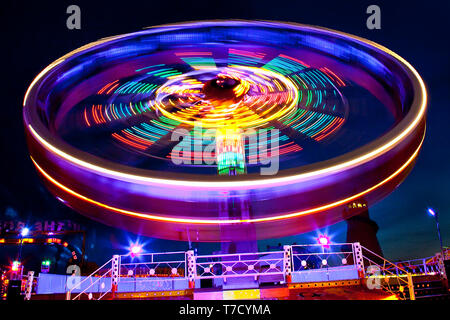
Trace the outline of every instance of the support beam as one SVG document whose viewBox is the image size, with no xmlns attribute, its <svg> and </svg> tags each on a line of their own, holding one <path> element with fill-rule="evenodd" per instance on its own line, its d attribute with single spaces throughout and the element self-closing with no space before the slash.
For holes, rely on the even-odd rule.
<svg viewBox="0 0 450 320">
<path fill-rule="evenodd" d="M 285 282 L 287 283 L 291 283 L 292 281 L 292 247 L 289 245 L 284 245 L 283 248 L 284 252 L 283 259 L 283 263 L 284 269 L 283 267 Z"/>
<path fill-rule="evenodd" d="M 186 252 L 186 267 L 187 271 L 186 273 L 188 278 L 189 288 L 191 289 L 195 288 L 196 265 L 194 251 L 190 250 Z"/>
<path fill-rule="evenodd" d="M 120 279 L 120 256 L 118 255 L 114 255 L 112 259 L 111 276 L 111 286 L 112 298 L 114 299 L 116 293 L 118 288 L 118 283 Z"/>
<path fill-rule="evenodd" d="M 25 296 L 25 300 L 30 300 L 31 298 L 32 289 L 34 277 L 34 271 L 29 271 L 27 275 L 26 287 Z"/>
</svg>

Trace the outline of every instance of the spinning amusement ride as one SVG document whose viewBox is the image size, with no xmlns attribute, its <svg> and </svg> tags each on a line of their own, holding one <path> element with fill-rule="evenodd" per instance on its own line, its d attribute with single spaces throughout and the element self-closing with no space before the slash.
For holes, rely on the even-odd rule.
<svg viewBox="0 0 450 320">
<path fill-rule="evenodd" d="M 182 23 L 153 27 L 138 32 L 105 38 L 80 48 L 53 62 L 34 79 L 25 96 L 23 114 L 31 159 L 49 190 L 68 206 L 100 222 L 144 235 L 169 239 L 201 241 L 235 241 L 278 237 L 306 232 L 343 220 L 366 209 L 361 203 L 371 205 L 388 194 L 403 181 L 414 165 L 425 135 L 426 91 L 423 81 L 411 65 L 395 53 L 373 42 L 341 32 L 311 26 L 274 22 L 228 21 Z"/>
</svg>

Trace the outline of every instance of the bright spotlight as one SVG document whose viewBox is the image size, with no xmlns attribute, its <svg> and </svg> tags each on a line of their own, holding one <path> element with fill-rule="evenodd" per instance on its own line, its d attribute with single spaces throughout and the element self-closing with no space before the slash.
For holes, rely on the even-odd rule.
<svg viewBox="0 0 450 320">
<path fill-rule="evenodd" d="M 25 227 L 23 228 L 22 228 L 21 232 L 21 236 L 24 237 L 28 235 L 30 230 L 28 229 L 30 228 Z"/>
<path fill-rule="evenodd" d="M 436 212 L 431 208 L 428 208 L 427 211 L 431 216 L 435 217 L 436 216 Z"/>
<path fill-rule="evenodd" d="M 331 242 L 329 237 L 325 235 L 319 235 L 319 237 L 317 239 L 319 244 L 325 246 L 329 246 Z"/>
</svg>

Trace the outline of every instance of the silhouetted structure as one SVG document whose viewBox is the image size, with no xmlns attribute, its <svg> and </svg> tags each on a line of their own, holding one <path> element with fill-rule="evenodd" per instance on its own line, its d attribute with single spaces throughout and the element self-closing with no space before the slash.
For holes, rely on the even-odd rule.
<svg viewBox="0 0 450 320">
<path fill-rule="evenodd" d="M 346 243 L 360 242 L 362 246 L 379 255 L 383 256 L 382 250 L 377 238 L 377 233 L 379 228 L 376 222 L 370 219 L 368 207 L 367 203 L 363 200 L 359 200 L 349 204 L 344 213 L 344 217 L 350 217 L 346 218 L 347 226 L 347 236 Z M 355 215 L 352 214 L 356 211 L 362 211 Z"/>
</svg>

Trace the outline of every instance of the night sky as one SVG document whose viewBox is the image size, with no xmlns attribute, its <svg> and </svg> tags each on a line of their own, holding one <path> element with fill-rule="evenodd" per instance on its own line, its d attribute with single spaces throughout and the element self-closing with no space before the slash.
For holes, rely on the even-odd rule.
<svg viewBox="0 0 450 320">
<path fill-rule="evenodd" d="M 422 76 L 429 90 L 429 108 L 427 124 L 427 135 L 416 165 L 409 177 L 392 194 L 370 209 L 371 218 L 379 224 L 379 240 L 386 257 L 396 260 L 431 256 L 440 249 L 434 219 L 425 213 L 427 206 L 433 206 L 440 214 L 440 222 L 444 245 L 450 244 L 450 142 L 448 133 L 450 113 L 450 51 L 448 15 L 450 8 L 450 1 L 333 1 L 269 0 L 183 1 L 92 1 L 71 1 L 42 2 L 2 1 L 0 17 L 2 47 L 1 116 L 2 123 L 0 137 L 3 163 L 0 184 L 0 220 L 72 219 L 84 225 L 88 231 L 87 258 L 101 264 L 109 258 L 113 251 L 121 250 L 138 236 L 93 222 L 65 207 L 50 195 L 42 185 L 28 156 L 22 121 L 22 104 L 24 93 L 35 76 L 50 63 L 66 53 L 102 37 L 136 31 L 148 26 L 181 21 L 234 18 L 289 21 L 327 27 L 357 35 L 375 41 L 399 54 L 412 64 Z M 188 243 L 153 239 L 140 239 L 146 242 L 146 249 L 153 251 L 186 250 Z M 81 30 L 67 30 L 66 25 L 66 7 L 75 3 L 81 7 Z M 381 7 L 381 30 L 367 30 L 366 25 L 366 7 L 374 3 Z M 268 244 L 306 243 L 314 241 L 315 233 L 259 242 L 260 249 L 265 249 Z M 340 223 L 322 230 L 331 233 L 333 241 L 345 241 L 346 223 Z M 199 250 L 204 252 L 218 249 L 217 245 L 201 245 Z M 11 249 L 0 248 L 0 264 Z"/>
</svg>

